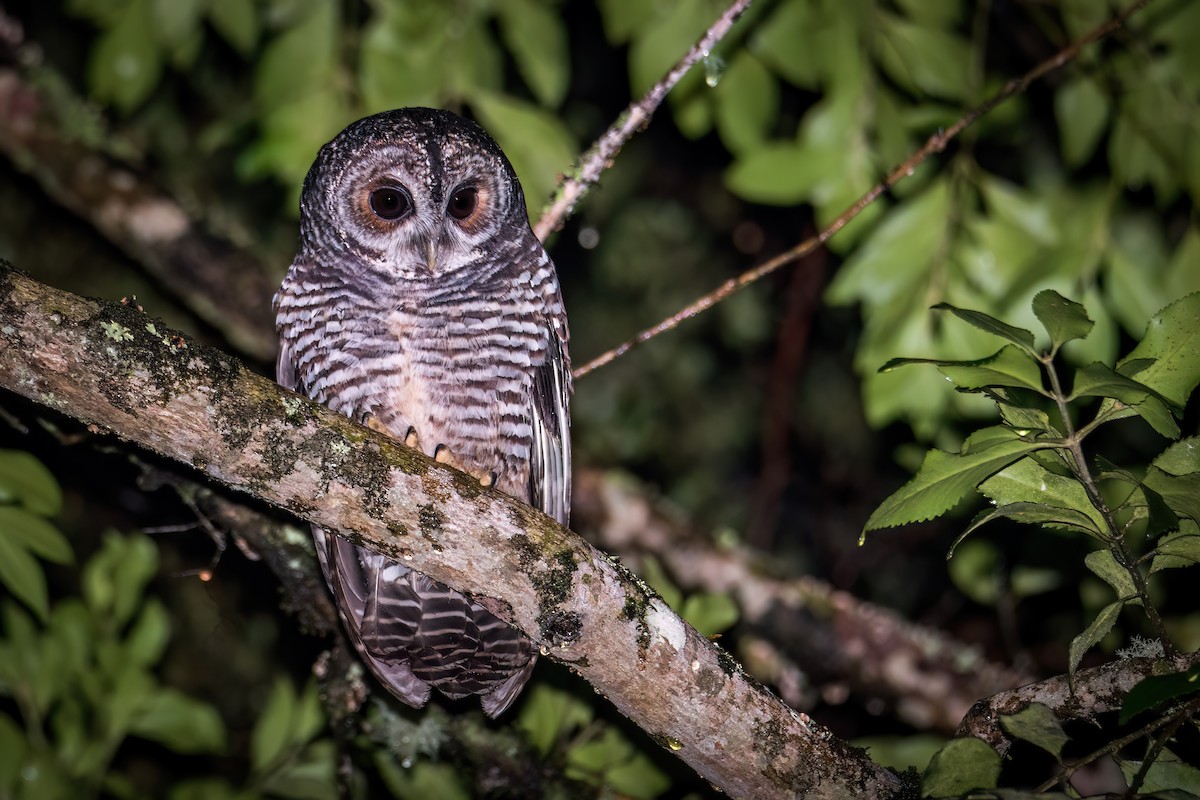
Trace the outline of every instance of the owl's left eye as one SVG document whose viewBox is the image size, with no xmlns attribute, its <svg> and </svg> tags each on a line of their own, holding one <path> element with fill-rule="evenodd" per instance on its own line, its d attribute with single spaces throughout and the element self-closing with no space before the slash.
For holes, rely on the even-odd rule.
<svg viewBox="0 0 1200 800">
<path fill-rule="evenodd" d="M 369 198 L 370 207 L 375 214 L 382 219 L 391 221 L 396 220 L 406 215 L 412 209 L 412 202 L 407 192 L 402 187 L 384 186 L 371 192 Z"/>
<path fill-rule="evenodd" d="M 448 213 L 457 220 L 465 220 L 473 214 L 477 206 L 478 200 L 478 190 L 473 187 L 464 187 L 457 190 L 451 197 L 447 207 Z"/>
</svg>

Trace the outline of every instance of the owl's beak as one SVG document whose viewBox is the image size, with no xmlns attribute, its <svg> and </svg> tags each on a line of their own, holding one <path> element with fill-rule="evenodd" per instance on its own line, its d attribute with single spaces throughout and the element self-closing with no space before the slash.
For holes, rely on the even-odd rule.
<svg viewBox="0 0 1200 800">
<path fill-rule="evenodd" d="M 436 274 L 437 260 L 437 246 L 436 237 L 430 237 L 427 247 L 427 268 L 431 274 Z"/>
</svg>

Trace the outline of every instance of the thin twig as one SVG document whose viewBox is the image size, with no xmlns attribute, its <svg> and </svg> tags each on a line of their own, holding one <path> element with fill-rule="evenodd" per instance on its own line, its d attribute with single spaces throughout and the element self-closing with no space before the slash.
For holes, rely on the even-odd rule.
<svg viewBox="0 0 1200 800">
<path fill-rule="evenodd" d="M 967 113 L 953 125 L 932 135 L 923 146 L 855 202 L 818 234 L 760 265 L 726 281 L 714 290 L 667 318 L 574 370 L 573 376 L 577 379 L 611 362 L 636 347 L 690 319 L 743 288 L 814 251 L 856 217 L 886 191 L 909 175 L 932 155 L 940 152 L 965 129 L 1011 97 L 1024 92 L 1032 83 L 1076 58 L 1084 47 L 1109 35 L 1125 24 L 1129 18 L 1149 5 L 1154 0 L 1138 0 L 1119 14 L 1021 76 L 1010 80 L 990 98 Z"/>
<path fill-rule="evenodd" d="M 645 127 L 668 93 L 696 63 L 707 57 L 749 7 L 751 0 L 735 0 L 676 65 L 639 100 L 631 104 L 582 157 L 573 175 L 565 178 L 534 227 L 535 234 L 542 241 L 560 227 L 579 201 L 613 162 L 623 145 L 638 131 Z"/>
</svg>

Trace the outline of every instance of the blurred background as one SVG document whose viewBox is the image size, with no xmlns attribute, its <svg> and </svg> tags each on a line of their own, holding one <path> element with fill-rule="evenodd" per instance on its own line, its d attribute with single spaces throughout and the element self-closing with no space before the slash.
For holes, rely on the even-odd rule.
<svg viewBox="0 0 1200 800">
<path fill-rule="evenodd" d="M 992 407 L 953 390 L 933 368 L 875 372 L 893 357 L 980 358 L 996 348 L 983 334 L 928 311 L 938 301 L 978 309 L 1032 329 L 1031 296 L 1048 287 L 1085 304 L 1097 328 L 1065 354 L 1079 364 L 1127 353 L 1157 309 L 1200 287 L 1200 3 L 1157 0 L 1116 33 L 978 120 L 816 252 L 576 382 L 573 411 L 576 470 L 586 500 L 611 485 L 707 547 L 766 555 L 772 581 L 807 575 L 959 643 L 965 652 L 1029 677 L 1064 671 L 1069 641 L 1106 601 L 1102 584 L 1082 567 L 1083 539 L 998 525 L 969 542 L 946 568 L 945 551 L 976 506 L 951 519 L 857 538 L 870 511 L 909 476 L 930 444 L 953 450 Z M 0 57 L 0 256 L 45 283 L 87 296 L 135 299 L 149 314 L 238 356 L 266 375 L 273 371 L 271 296 L 296 250 L 299 187 L 318 147 L 359 116 L 406 105 L 441 106 L 473 117 L 492 133 L 516 166 L 535 221 L 560 178 L 595 139 L 691 46 L 727 5 L 706 0 L 166 0 L 4 1 Z M 0 707 L 0 751 L 48 759 L 89 753 L 79 772 L 10 796 L 71 796 L 77 786 L 108 796 L 333 797 L 338 786 L 365 796 L 706 796 L 712 791 L 557 667 L 544 664 L 511 718 L 486 726 L 476 709 L 446 703 L 422 714 L 372 699 L 368 729 L 327 724 L 311 672 L 332 640 L 280 609 L 279 578 L 233 546 L 214 562 L 216 531 L 186 490 L 156 489 L 172 469 L 7 394 L 0 396 L 0 447 L 33 454 L 64 499 L 46 512 L 70 542 L 71 564 L 46 565 L 48 599 L 41 612 L 6 599 L 7 654 L 71 626 L 71 616 L 127 606 L 107 632 L 113 651 L 91 656 L 117 679 L 131 659 L 147 677 L 128 697 L 152 697 L 157 718 L 119 727 L 99 707 L 101 690 L 62 682 L 23 697 L 10 673 Z M 680 84 L 548 245 L 562 281 L 578 366 L 738 274 L 814 235 L 939 129 L 1106 20 L 1116 7 L 1102 0 L 760 0 Z M 843 737 L 888 737 L 897 762 L 917 764 L 947 726 L 912 719 L 847 682 L 835 642 L 777 641 L 785 627 L 745 618 L 737 594 L 695 584 L 647 546 L 629 563 L 751 667 L 762 680 Z M 474 746 L 446 709 L 502 740 L 526 771 L 491 784 L 463 765 Z M 127 219 L 139 196 L 168 204 L 204 244 L 188 254 L 154 250 L 151 218 Z M 1165 444 L 1143 422 L 1129 421 L 1097 444 L 1114 463 L 1143 463 Z M 1161 607 L 1182 650 L 1200 646 L 1194 595 L 1165 580 Z M 603 528 L 603 513 L 585 502 L 573 528 Z M 789 662 L 788 649 L 816 650 L 825 667 Z M 157 644 L 132 650 L 135 632 Z M 1181 427 L 1196 434 L 1194 407 Z"/>
</svg>

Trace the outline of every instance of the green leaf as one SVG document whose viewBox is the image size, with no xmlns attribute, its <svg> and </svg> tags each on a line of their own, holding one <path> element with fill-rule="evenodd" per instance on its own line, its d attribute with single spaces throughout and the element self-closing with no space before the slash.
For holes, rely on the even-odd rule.
<svg viewBox="0 0 1200 800">
<path fill-rule="evenodd" d="M 1153 460 L 1152 465 L 1166 473 L 1177 476 L 1200 472 L 1200 437 L 1193 436 L 1185 438 L 1169 446 Z"/>
<path fill-rule="evenodd" d="M 946 303 L 937 303 L 932 309 L 949 311 L 964 321 L 977 328 L 991 334 L 1008 340 L 1026 352 L 1036 357 L 1035 340 L 1033 335 L 1030 331 L 1012 326 L 984 313 L 968 309 L 962 309 Z"/>
<path fill-rule="evenodd" d="M 1000 773 L 1000 755 L 983 740 L 972 737 L 964 737 L 951 740 L 933 756 L 922 777 L 921 797 L 957 797 L 975 789 L 987 789 L 995 787 Z"/>
<path fill-rule="evenodd" d="M 1089 570 L 1106 582 L 1113 588 L 1119 599 L 1129 601 L 1137 595 L 1137 589 L 1128 571 L 1119 565 L 1111 551 L 1106 549 L 1089 552 L 1085 558 L 1085 564 Z"/>
<path fill-rule="evenodd" d="M 971 62 L 970 47 L 967 41 L 953 33 L 936 27 L 920 25 L 881 11 L 874 16 L 879 27 L 875 45 L 876 55 L 885 71 L 899 84 L 916 94 L 923 93 L 946 99 L 958 100 L 965 99 Z"/>
<path fill-rule="evenodd" d="M 558 742 L 575 730 L 591 723 L 593 716 L 592 706 L 567 691 L 542 683 L 535 683 L 524 695 L 520 713 L 515 722 L 516 726 L 525 732 L 527 739 L 542 756 L 547 756 Z"/>
<path fill-rule="evenodd" d="M 184 46 L 200 32 L 200 20 L 203 8 L 202 0 L 151 0 L 151 13 L 157 41 L 167 51 Z"/>
<path fill-rule="evenodd" d="M 562 121 L 557 116 L 525 102 L 501 94 L 479 93 L 472 97 L 472 105 L 482 123 L 496 139 L 510 159 L 525 189 L 527 205 L 538 206 L 550 195 L 559 174 L 570 167 L 576 155 L 576 146 Z"/>
<path fill-rule="evenodd" d="M 323 706 L 315 683 L 311 679 L 298 699 L 293 724 L 293 740 L 297 742 L 308 742 L 324 728 L 326 720 Z"/>
<path fill-rule="evenodd" d="M 206 0 L 208 17 L 214 28 L 227 43 L 244 56 L 249 55 L 256 45 L 260 32 L 260 27 L 255 8 L 255 0 Z"/>
<path fill-rule="evenodd" d="M 0 713 L 0 796 L 11 797 L 17 796 L 13 790 L 20 772 L 27 764 L 28 745 L 24 732 L 7 714 Z"/>
<path fill-rule="evenodd" d="M 953 557 L 957 546 L 971 533 L 986 524 L 996 519 L 1005 518 L 1026 524 L 1038 524 L 1052 529 L 1083 533 L 1098 538 L 1102 538 L 1094 522 L 1086 515 L 1077 510 L 1035 502 L 1017 502 L 980 512 L 954 542 L 947 557 Z"/>
<path fill-rule="evenodd" d="M 1025 458 L 1005 468 L 979 486 L 979 491 L 999 506 L 1021 503 L 1039 504 L 1055 511 L 1074 512 L 1086 518 L 1086 528 L 1089 533 L 1097 534 L 1104 529 L 1106 524 L 1102 515 L 1091 503 L 1083 486 L 1074 478 L 1055 474 L 1032 458 Z M 1084 522 L 1073 514 L 1065 513 L 1064 518 L 1074 521 L 1070 528 L 1077 529 L 1076 523 Z"/>
<path fill-rule="evenodd" d="M 225 751 L 226 734 L 223 721 L 214 708 L 208 704 L 194 699 L 172 688 L 159 688 L 141 703 L 140 711 L 133 717 L 129 730 L 130 734 L 158 742 L 179 753 L 205 753 L 220 754 Z"/>
<path fill-rule="evenodd" d="M 1144 797 L 1149 796 L 1166 800 L 1189 800 L 1200 795 L 1200 770 L 1179 758 L 1168 750 L 1164 750 L 1146 772 L 1139 796 Z M 1124 776 L 1128 782 L 1140 771 L 1143 761 L 1122 760 L 1120 764 Z"/>
<path fill-rule="evenodd" d="M 286 677 L 279 677 L 275 681 L 264 708 L 253 730 L 251 740 L 251 766 L 253 771 L 260 774 L 268 771 L 284 752 L 291 739 L 296 703 L 296 698 L 290 682 Z"/>
<path fill-rule="evenodd" d="M 1054 108 L 1064 159 L 1070 167 L 1079 167 L 1091 158 L 1107 126 L 1111 106 L 1107 96 L 1089 75 L 1080 72 L 1058 89 L 1054 99 Z"/>
<path fill-rule="evenodd" d="M 0 536 L 7 536 L 14 544 L 30 551 L 43 559 L 60 564 L 71 563 L 74 554 L 66 537 L 50 523 L 22 508 L 11 506 L 0 506 Z"/>
<path fill-rule="evenodd" d="M 7 533 L 0 533 L 0 584 L 35 612 L 40 620 L 46 620 L 48 611 L 48 592 L 42 567 L 24 546 Z"/>
<path fill-rule="evenodd" d="M 1178 476 L 1170 475 L 1152 466 L 1144 477 L 1144 483 L 1147 488 L 1159 494 L 1169 507 L 1177 516 L 1186 517 L 1200 524 L 1200 473 L 1194 473 Z"/>
<path fill-rule="evenodd" d="M 709 637 L 727 630 L 735 624 L 739 617 L 739 610 L 737 605 L 729 595 L 720 593 L 697 593 L 687 597 L 680 612 L 681 616 L 704 636 Z"/>
<path fill-rule="evenodd" d="M 961 544 L 948 566 L 948 574 L 955 587 L 966 596 L 977 603 L 987 606 L 994 606 L 1004 591 L 1003 576 L 1000 553 L 992 542 L 984 540 L 974 540 Z"/>
<path fill-rule="evenodd" d="M 1179 436 L 1179 428 L 1172 415 L 1174 404 L 1148 386 L 1125 376 L 1104 364 L 1097 362 L 1085 366 L 1076 371 L 1071 394 L 1068 401 L 1087 396 L 1109 398 L 1119 401 L 1141 416 L 1160 434 L 1171 439 Z M 1104 417 L 1106 408 L 1112 407 L 1106 401 L 1097 415 Z"/>
<path fill-rule="evenodd" d="M 1124 605 L 1124 601 L 1118 600 L 1104 607 L 1097 616 L 1084 631 L 1073 639 L 1069 647 L 1069 667 L 1068 674 L 1072 681 L 1076 670 L 1084 654 L 1102 640 L 1114 626 Z"/>
<path fill-rule="evenodd" d="M 823 23 L 818 5 L 807 0 L 783 0 L 772 9 L 767 21 L 754 27 L 749 43 L 749 50 L 762 59 L 778 74 L 794 85 L 811 89 L 818 88 L 823 63 L 820 58 L 820 49 L 802 44 L 818 38 L 822 32 L 817 28 Z"/>
<path fill-rule="evenodd" d="M 332 0 L 314 0 L 305 6 L 305 13 L 271 40 L 264 49 L 257 65 L 254 84 L 254 95 L 260 116 L 301 101 L 327 86 L 336 68 L 337 45 L 340 28 L 337 3 Z"/>
<path fill-rule="evenodd" d="M 1200 535 L 1194 534 L 1180 534 L 1161 540 L 1153 551 L 1155 556 L 1152 562 L 1151 573 L 1167 568 L 1175 568 L 1186 567 L 1196 563 L 1200 563 Z"/>
<path fill-rule="evenodd" d="M 240 794 L 225 780 L 221 778 L 197 778 L 184 780 L 173 785 L 168 796 L 168 800 L 249 800 L 246 796 Z"/>
<path fill-rule="evenodd" d="M 1129 354 L 1118 363 L 1118 370 L 1121 365 L 1137 359 L 1154 359 L 1153 363 L 1137 373 L 1139 382 L 1159 393 L 1176 406 L 1183 407 L 1200 379 L 1200 293 L 1193 293 L 1167 306 L 1152 318 L 1143 339 Z"/>
<path fill-rule="evenodd" d="M 779 106 L 779 93 L 776 80 L 761 62 L 749 52 L 742 50 L 735 56 L 713 91 L 716 125 L 722 140 L 731 153 L 751 152 L 763 144 L 778 116 Z"/>
<path fill-rule="evenodd" d="M 1167 703 L 1187 697 L 1200 691 L 1200 665 L 1195 665 L 1186 671 L 1165 675 L 1152 676 L 1144 679 L 1134 686 L 1124 698 L 1119 718 L 1119 725 L 1125 725 L 1137 714 L 1160 707 Z"/>
<path fill-rule="evenodd" d="M 49 517 L 57 516 L 62 510 L 62 491 L 52 474 L 41 462 L 29 453 L 17 450 L 0 450 L 0 503 L 17 503 L 38 516 Z"/>
<path fill-rule="evenodd" d="M 1052 290 L 1044 290 L 1035 295 L 1032 304 L 1034 313 L 1045 328 L 1051 340 L 1051 352 L 1055 352 L 1067 341 L 1086 338 L 1095 324 L 1088 316 L 1085 308 Z"/>
<path fill-rule="evenodd" d="M 805 149 L 792 142 L 769 142 L 754 148 L 738 157 L 725 174 L 726 184 L 733 193 L 748 201 L 776 205 L 790 205 L 808 199 L 817 183 L 824 177 L 824 168 L 812 159 Z"/>
<path fill-rule="evenodd" d="M 1043 443 L 1021 441 L 1009 428 L 998 426 L 978 431 L 967 440 L 960 455 L 937 450 L 929 451 L 916 476 L 883 502 L 872 514 L 864 527 L 864 531 L 882 527 L 890 527 L 934 518 L 946 512 L 984 479 L 1013 463 L 1027 453 L 1046 447 Z M 978 449 L 978 441 L 985 437 L 996 438 L 989 446 Z"/>
<path fill-rule="evenodd" d="M 1063 747 L 1069 740 L 1053 711 L 1046 705 L 1035 702 L 1014 715 L 1001 715 L 1000 719 L 1001 727 L 1013 737 L 1029 742 L 1054 755 L 1061 763 Z"/>
<path fill-rule="evenodd" d="M 897 358 L 889 361 L 878 370 L 882 373 L 907 364 L 934 364 L 960 391 L 977 391 L 985 388 L 1002 387 L 1016 387 L 1041 392 L 1041 373 L 1038 363 L 1022 351 L 1009 344 L 996 353 L 983 359 L 971 361 L 952 361 L 917 358 Z"/>
<path fill-rule="evenodd" d="M 629 797 L 650 800 L 670 788 L 670 780 L 643 754 L 637 751 L 618 729 L 610 726 L 605 728 L 599 736 L 570 750 L 567 755 L 567 777 L 588 782 L 593 785 L 607 785 L 619 793 Z"/>
<path fill-rule="evenodd" d="M 122 111 L 129 112 L 142 103 L 158 84 L 162 70 L 162 57 L 157 47 L 149 0 L 132 0 L 125 8 L 117 25 L 104 33 L 93 50 L 89 71 L 90 89 L 98 100 L 112 104 Z"/>
<path fill-rule="evenodd" d="M 507 0 L 498 6 L 501 33 L 523 79 L 542 106 L 557 108 L 562 102 L 568 86 L 570 74 L 567 32 L 561 16 L 544 3 L 531 0 Z"/>
<path fill-rule="evenodd" d="M 298 800 L 336 800 L 340 798 L 337 766 L 339 753 L 331 740 L 322 739 L 312 744 L 297 757 L 272 772 L 263 782 L 262 790 L 269 795 Z"/>
<path fill-rule="evenodd" d="M 161 601 L 151 596 L 145 603 L 140 613 L 131 628 L 125 642 L 125 647 L 130 662 L 141 667 L 149 667 L 158 663 L 164 652 L 169 639 L 170 627 L 170 620 L 167 612 Z"/>
</svg>

